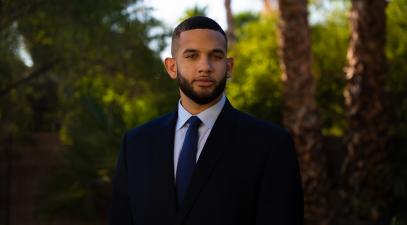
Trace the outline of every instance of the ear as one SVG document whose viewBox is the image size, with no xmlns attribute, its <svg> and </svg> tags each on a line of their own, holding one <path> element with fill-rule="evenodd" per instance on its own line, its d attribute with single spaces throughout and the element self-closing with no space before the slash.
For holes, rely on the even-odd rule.
<svg viewBox="0 0 407 225">
<path fill-rule="evenodd" d="M 164 63 L 166 70 L 169 75 L 172 79 L 176 79 L 177 77 L 177 67 L 175 58 L 171 58 L 167 57 L 166 59 L 165 57 Z"/>
<path fill-rule="evenodd" d="M 234 64 L 234 58 L 227 58 L 226 66 L 226 70 L 227 78 L 231 78 Z"/>
</svg>

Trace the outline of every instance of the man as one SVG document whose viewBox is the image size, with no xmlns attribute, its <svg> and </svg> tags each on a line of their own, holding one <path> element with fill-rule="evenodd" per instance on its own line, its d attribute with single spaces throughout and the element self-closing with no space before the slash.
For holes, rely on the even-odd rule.
<svg viewBox="0 0 407 225">
<path fill-rule="evenodd" d="M 290 137 L 286 131 L 269 123 L 260 121 L 233 108 L 223 93 L 227 80 L 231 75 L 233 59 L 227 57 L 227 39 L 225 33 L 219 25 L 210 18 L 198 16 L 187 19 L 175 28 L 172 38 L 172 58 L 166 58 L 164 63 L 169 76 L 179 82 L 180 98 L 177 110 L 127 132 L 124 137 L 122 149 L 118 161 L 113 186 L 113 196 L 110 215 L 110 225 L 264 225 L 303 225 L 303 198 L 298 166 L 294 148 Z"/>
</svg>

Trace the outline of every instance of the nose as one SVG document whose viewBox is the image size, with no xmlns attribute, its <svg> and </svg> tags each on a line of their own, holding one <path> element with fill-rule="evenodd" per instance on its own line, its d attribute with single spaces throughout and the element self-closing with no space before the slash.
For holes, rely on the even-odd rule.
<svg viewBox="0 0 407 225">
<path fill-rule="evenodd" d="M 198 67 L 198 71 L 201 75 L 202 73 L 204 74 L 208 74 L 212 72 L 213 70 L 213 66 L 211 61 L 209 57 L 201 57 L 201 61 L 200 59 Z"/>
</svg>

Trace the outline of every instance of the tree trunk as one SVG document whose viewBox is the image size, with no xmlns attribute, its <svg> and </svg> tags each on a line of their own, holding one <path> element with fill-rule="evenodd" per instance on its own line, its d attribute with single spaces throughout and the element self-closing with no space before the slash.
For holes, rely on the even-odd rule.
<svg viewBox="0 0 407 225">
<path fill-rule="evenodd" d="M 263 4 L 261 12 L 261 14 L 266 15 L 268 15 L 276 11 L 277 9 L 278 4 L 277 0 L 263 0 Z"/>
<path fill-rule="evenodd" d="M 305 211 L 305 224 L 329 224 L 332 217 L 330 210 L 333 206 L 328 206 L 328 196 L 330 185 L 326 172 L 326 158 L 322 151 L 322 138 L 320 124 L 320 120 L 315 101 L 315 86 L 313 77 L 311 73 L 311 55 L 310 32 L 308 23 L 307 0 L 279 0 L 280 24 L 280 54 L 282 70 L 283 72 L 282 77 L 284 84 L 284 124 L 290 131 L 293 136 L 300 163 L 304 191 Z"/>
<path fill-rule="evenodd" d="M 353 204 L 351 210 L 354 217 L 377 224 L 383 217 L 383 211 L 389 201 L 384 189 L 387 166 L 387 144 L 388 138 L 384 87 L 386 74 L 385 37 L 386 33 L 385 0 L 352 0 L 352 7 L 350 12 L 351 36 L 347 56 L 348 64 L 345 69 L 347 86 L 344 95 L 348 112 L 349 126 L 349 139 L 347 145 L 347 157 L 343 169 L 344 176 L 348 185 L 348 199 L 352 199 Z"/>
<path fill-rule="evenodd" d="M 227 33 L 228 42 L 229 46 L 233 45 L 236 41 L 236 37 L 234 29 L 233 16 L 231 5 L 231 0 L 225 0 L 224 3 L 224 4 L 226 11 L 227 24 L 227 28 L 226 35 Z"/>
</svg>

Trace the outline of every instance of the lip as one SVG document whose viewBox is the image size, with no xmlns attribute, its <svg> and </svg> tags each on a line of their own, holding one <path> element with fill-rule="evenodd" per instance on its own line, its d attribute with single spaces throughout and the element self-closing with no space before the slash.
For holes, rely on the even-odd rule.
<svg viewBox="0 0 407 225">
<path fill-rule="evenodd" d="M 211 79 L 205 78 L 201 78 L 197 79 L 193 82 L 197 85 L 201 87 L 208 87 L 212 86 L 215 82 Z"/>
</svg>

